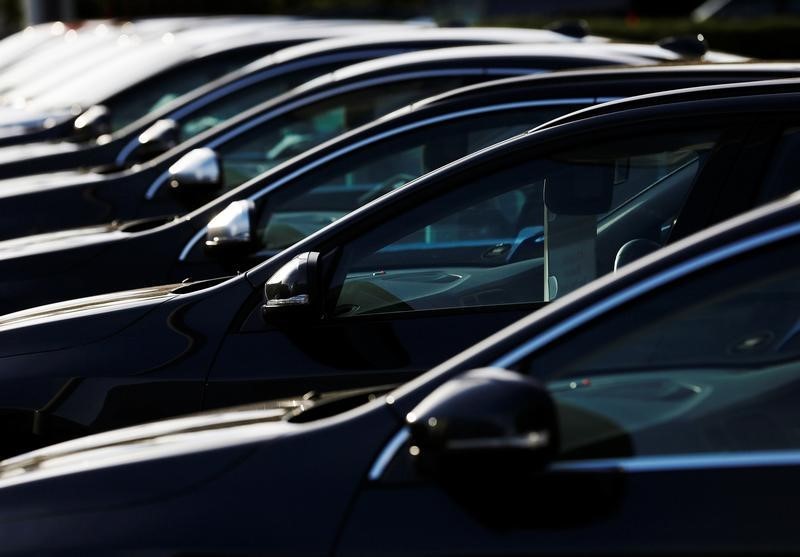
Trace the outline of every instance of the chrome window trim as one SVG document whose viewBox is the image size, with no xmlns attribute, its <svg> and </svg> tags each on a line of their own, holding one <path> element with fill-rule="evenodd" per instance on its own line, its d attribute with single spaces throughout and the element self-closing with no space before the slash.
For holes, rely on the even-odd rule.
<svg viewBox="0 0 800 557">
<path fill-rule="evenodd" d="M 602 459 L 579 461 L 565 461 L 553 463 L 547 470 L 560 472 L 585 471 L 596 471 L 647 472 L 752 467 L 800 466 L 800 450 L 777 450 L 775 451 L 764 451 L 729 453 L 719 453 L 641 456 L 613 459 Z"/>
<path fill-rule="evenodd" d="M 401 127 L 392 129 L 356 142 L 323 157 L 318 158 L 304 166 L 252 194 L 248 199 L 255 201 L 286 183 L 332 160 L 348 154 L 371 144 L 382 141 L 393 136 L 422 127 L 455 119 L 468 117 L 486 113 L 524 108 L 568 105 L 569 104 L 594 104 L 594 98 L 567 98 L 563 99 L 553 99 L 507 103 L 482 107 L 445 114 L 411 123 Z M 188 242 L 180 253 L 179 260 L 185 261 L 189 253 L 205 234 L 205 227 L 194 236 Z"/>
<path fill-rule="evenodd" d="M 428 77 L 435 77 L 467 75 L 483 75 L 485 70 L 478 68 L 465 68 L 463 69 L 419 71 L 380 77 L 345 85 L 300 98 L 293 102 L 268 111 L 250 119 L 224 134 L 214 138 L 202 145 L 198 145 L 194 148 L 204 147 L 213 149 L 233 139 L 271 119 L 303 106 L 332 97 L 339 94 L 355 91 L 376 85 L 398 81 Z M 160 188 L 169 179 L 169 173 L 165 170 L 153 183 L 148 189 L 145 195 L 146 200 L 153 199 Z"/>
<path fill-rule="evenodd" d="M 691 259 L 639 282 L 587 308 L 554 326 L 488 365 L 504 368 L 512 367 L 535 351 L 540 349 L 568 333 L 619 306 L 678 279 L 724 260 L 772 243 L 800 234 L 800 223 L 785 225 L 727 245 Z"/>
</svg>

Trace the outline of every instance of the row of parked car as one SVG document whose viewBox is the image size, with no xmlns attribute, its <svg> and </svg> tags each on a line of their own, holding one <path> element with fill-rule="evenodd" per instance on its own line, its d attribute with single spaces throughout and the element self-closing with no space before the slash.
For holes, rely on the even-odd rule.
<svg viewBox="0 0 800 557">
<path fill-rule="evenodd" d="M 278 17 L 226 17 L 58 24 L 30 28 L 0 43 L 0 313 L 0 457 L 0 553 L 12 555 L 394 555 L 774 554 L 800 552 L 794 529 L 800 421 L 793 390 L 799 388 L 800 290 L 794 277 L 800 218 L 796 156 L 800 134 L 800 64 L 757 62 L 706 49 L 700 40 L 670 39 L 655 45 L 627 44 L 563 29 L 441 28 L 423 22 L 341 21 Z"/>
</svg>

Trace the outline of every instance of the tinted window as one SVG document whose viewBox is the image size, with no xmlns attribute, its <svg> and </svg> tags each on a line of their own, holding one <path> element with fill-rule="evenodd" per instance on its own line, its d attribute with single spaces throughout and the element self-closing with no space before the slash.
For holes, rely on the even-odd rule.
<svg viewBox="0 0 800 557">
<path fill-rule="evenodd" d="M 188 139 L 226 120 L 259 104 L 283 93 L 315 77 L 336 69 L 341 64 L 330 64 L 297 70 L 258 81 L 240 89 L 236 90 L 225 96 L 199 108 L 180 120 L 180 135 L 182 140 Z"/>
<path fill-rule="evenodd" d="M 558 107 L 548 106 L 500 112 L 496 111 L 429 125 L 384 141 L 375 142 L 338 158 L 334 162 L 314 171 L 269 196 L 268 204 L 260 216 L 258 229 L 262 247 L 272 250 L 287 247 L 367 202 L 412 180 L 423 174 L 477 150 L 525 131 L 539 124 L 580 107 L 575 105 L 564 105 Z"/>
<path fill-rule="evenodd" d="M 230 189 L 319 144 L 344 132 L 364 124 L 416 100 L 466 84 L 476 79 L 471 77 L 442 77 L 421 80 L 389 83 L 339 95 L 332 98 L 290 111 L 250 130 L 217 148 L 222 160 L 225 188 Z"/>
<path fill-rule="evenodd" d="M 762 193 L 760 199 L 762 203 L 777 199 L 800 189 L 800 167 L 797 163 L 797 158 L 800 153 L 800 128 L 790 128 L 784 132 L 774 152 L 773 158 L 769 165 L 762 188 Z"/>
<path fill-rule="evenodd" d="M 547 301 L 612 270 L 616 253 L 631 239 L 648 238 L 664 242 L 709 151 L 714 145 L 715 132 L 686 132 L 595 144 L 586 149 L 571 149 L 546 158 L 518 163 L 494 174 L 472 180 L 381 225 L 345 247 L 335 312 L 342 317 L 368 313 Z"/>
<path fill-rule="evenodd" d="M 112 99 L 107 103 L 110 109 L 112 131 L 116 131 L 184 94 L 242 66 L 264 52 L 241 52 L 211 57 L 187 63 L 162 73 L 144 81 Z"/>
<path fill-rule="evenodd" d="M 528 372 L 545 381 L 557 400 L 562 427 L 564 458 L 800 448 L 800 360 L 800 252 L 795 244 L 758 253 L 673 285 L 645 299 L 637 300 L 599 320 L 532 359 L 526 366 Z"/>
</svg>

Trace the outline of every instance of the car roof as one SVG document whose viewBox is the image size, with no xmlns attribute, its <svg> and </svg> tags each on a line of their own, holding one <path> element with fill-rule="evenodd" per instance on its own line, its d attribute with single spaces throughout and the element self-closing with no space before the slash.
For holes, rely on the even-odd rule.
<svg viewBox="0 0 800 557">
<path fill-rule="evenodd" d="M 691 86 L 692 80 L 731 79 L 744 80 L 751 76 L 755 79 L 763 79 L 763 75 L 772 75 L 776 78 L 800 75 L 800 63 L 784 62 L 745 62 L 726 64 L 691 63 L 625 67 L 604 67 L 560 70 L 544 74 L 533 74 L 506 78 L 469 85 L 420 100 L 410 105 L 414 109 L 445 102 L 477 96 L 500 94 L 510 91 L 528 91 L 532 94 L 537 94 L 543 86 L 558 86 L 567 85 L 618 82 L 623 88 L 633 80 L 672 80 L 678 78 L 687 82 Z"/>
<path fill-rule="evenodd" d="M 757 95 L 776 95 L 786 93 L 795 93 L 800 91 L 800 78 L 785 78 L 781 79 L 692 87 L 646 94 L 624 99 L 611 101 L 600 105 L 580 110 L 553 120 L 535 129 L 539 130 L 549 128 L 575 121 L 595 117 L 625 109 L 642 108 L 672 103 L 697 101 L 709 99 L 743 99 Z"/>
<path fill-rule="evenodd" d="M 527 44 L 464 46 L 434 49 L 400 54 L 371 60 L 351 65 L 310 81 L 296 90 L 312 89 L 329 82 L 342 82 L 357 79 L 365 75 L 377 75 L 396 72 L 400 68 L 423 68 L 428 65 L 450 62 L 456 65 L 468 66 L 476 62 L 484 63 L 488 60 L 501 64 L 508 63 L 512 60 L 536 57 L 544 61 L 549 58 L 562 60 L 566 59 L 606 61 L 610 64 L 618 64 L 643 65 L 649 61 L 645 58 L 628 54 L 619 54 L 613 51 L 606 50 L 606 44 L 600 45 L 581 43 L 569 43 L 565 44 Z"/>
</svg>

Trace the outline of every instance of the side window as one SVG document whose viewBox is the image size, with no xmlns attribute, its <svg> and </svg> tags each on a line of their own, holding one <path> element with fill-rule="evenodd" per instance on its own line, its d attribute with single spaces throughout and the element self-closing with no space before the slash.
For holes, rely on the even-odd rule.
<svg viewBox="0 0 800 557">
<path fill-rule="evenodd" d="M 448 76 L 407 82 L 384 84 L 350 93 L 346 93 L 290 111 L 250 130 L 217 148 L 222 160 L 225 188 L 230 189 L 321 143 L 375 119 L 412 102 L 474 81 L 473 77 Z"/>
<path fill-rule="evenodd" d="M 182 95 L 248 63 L 257 56 L 258 52 L 234 52 L 188 63 L 161 73 L 129 89 L 109 102 L 112 131 L 117 131 L 141 117 L 176 99 Z"/>
<path fill-rule="evenodd" d="M 369 144 L 326 165 L 293 182 L 290 188 L 285 188 L 270 195 L 267 205 L 261 212 L 257 227 L 261 247 L 271 251 L 289 246 L 362 205 L 424 174 L 456 159 L 527 130 L 541 123 L 574 109 L 576 105 L 565 105 L 560 107 L 535 107 L 502 112 L 492 112 L 430 125 L 386 140 Z"/>
<path fill-rule="evenodd" d="M 800 167 L 796 164 L 797 157 L 800 152 L 800 128 L 795 127 L 785 130 L 775 150 L 762 186 L 762 193 L 759 200 L 762 204 L 777 199 L 800 189 Z"/>
<path fill-rule="evenodd" d="M 180 121 L 180 136 L 182 140 L 187 140 L 204 131 L 263 102 L 267 101 L 315 77 L 336 69 L 341 64 L 316 66 L 293 71 L 256 82 L 233 92 L 198 109 Z"/>
<path fill-rule="evenodd" d="M 527 362 L 523 369 L 544 381 L 556 400 L 561 424 L 563 459 L 643 455 L 791 449 L 800 448 L 800 333 L 800 251 L 794 238 L 779 248 L 766 249 L 672 285 L 600 318 Z"/>
<path fill-rule="evenodd" d="M 664 242 L 718 133 L 714 132 L 687 132 L 601 143 L 590 148 L 566 150 L 541 159 L 516 164 L 492 175 L 468 179 L 463 185 L 394 218 L 345 246 L 334 295 L 336 299 L 334 314 L 340 317 L 385 312 L 541 302 L 552 298 L 613 270 L 614 256 L 629 240 L 646 238 Z"/>
</svg>

